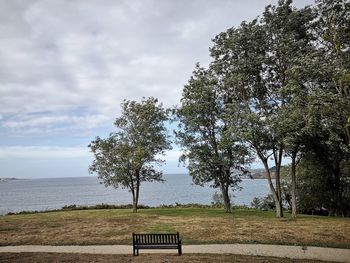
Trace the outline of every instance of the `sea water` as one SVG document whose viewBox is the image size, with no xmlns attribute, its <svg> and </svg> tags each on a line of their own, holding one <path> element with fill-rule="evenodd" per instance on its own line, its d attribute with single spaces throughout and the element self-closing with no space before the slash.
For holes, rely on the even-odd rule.
<svg viewBox="0 0 350 263">
<path fill-rule="evenodd" d="M 57 209 L 67 205 L 82 205 L 111 204 L 119 205 L 132 203 L 132 195 L 125 189 L 115 189 L 111 187 L 105 187 L 95 175 L 88 177 L 62 178 L 29 179 L 21 180 L 10 180 L 6 182 L 0 182 L 0 214 L 5 214 L 11 212 Z M 195 185 L 193 185 L 191 178 L 188 174 L 174 174 L 170 175 L 164 175 L 165 183 L 154 182 L 141 184 L 140 193 L 139 204 L 153 206 L 166 205 L 178 203 L 183 204 L 193 203 L 204 204 L 211 204 L 213 195 L 216 190 L 207 185 L 203 187 Z M 269 187 L 266 179 L 244 179 L 240 184 L 242 190 L 231 191 L 233 203 L 237 205 L 249 205 L 253 198 L 266 196 L 269 192 Z"/>
</svg>

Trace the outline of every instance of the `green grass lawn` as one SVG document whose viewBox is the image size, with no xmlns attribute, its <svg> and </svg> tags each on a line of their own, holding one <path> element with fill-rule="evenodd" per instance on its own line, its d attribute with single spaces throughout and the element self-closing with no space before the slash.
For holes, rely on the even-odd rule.
<svg viewBox="0 0 350 263">
<path fill-rule="evenodd" d="M 77 245 L 100 244 L 131 244 L 131 232 L 143 233 L 160 232 L 180 232 L 185 244 L 232 243 L 253 243 L 328 246 L 333 247 L 350 248 L 350 218 L 339 218 L 301 215 L 295 220 L 288 214 L 282 219 L 275 218 L 274 213 L 255 210 L 234 210 L 232 214 L 224 213 L 223 209 L 215 208 L 157 208 L 153 209 L 141 209 L 136 215 L 129 209 L 81 210 L 0 216 L 0 245 L 22 245 L 26 244 L 39 245 Z"/>
</svg>

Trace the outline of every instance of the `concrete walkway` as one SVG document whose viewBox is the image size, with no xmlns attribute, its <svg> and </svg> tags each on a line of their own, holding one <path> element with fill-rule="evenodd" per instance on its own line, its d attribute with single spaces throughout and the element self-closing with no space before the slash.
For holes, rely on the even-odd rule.
<svg viewBox="0 0 350 263">
<path fill-rule="evenodd" d="M 221 254 L 232 254 L 247 255 L 264 256 L 283 257 L 295 259 L 314 259 L 337 262 L 350 262 L 350 249 L 325 248 L 321 247 L 307 247 L 295 246 L 273 245 L 251 244 L 213 244 L 209 245 L 183 245 L 183 253 L 198 253 Z M 113 245 L 79 246 L 39 246 L 27 245 L 25 246 L 8 246 L 0 247 L 0 253 L 11 252 L 11 253 L 30 252 L 41 252 L 64 253 L 79 253 L 102 254 L 132 254 L 132 246 L 124 245 Z M 140 254 L 145 253 L 178 253 L 174 250 L 140 250 Z"/>
</svg>

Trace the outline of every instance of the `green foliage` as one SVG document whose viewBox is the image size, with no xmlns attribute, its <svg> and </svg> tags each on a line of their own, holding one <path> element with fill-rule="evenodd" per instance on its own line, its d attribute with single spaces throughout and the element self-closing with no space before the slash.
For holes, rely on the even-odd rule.
<svg viewBox="0 0 350 263">
<path fill-rule="evenodd" d="M 313 67 L 317 69 L 311 72 L 309 81 L 314 84 L 309 93 L 309 105 L 307 109 L 307 132 L 304 139 L 305 150 L 302 165 L 299 170 L 300 183 L 300 206 L 302 210 L 318 210 L 325 209 L 332 215 L 341 215 L 345 216 L 350 214 L 350 210 L 348 206 L 349 184 L 348 176 L 346 167 L 350 166 L 350 149 L 349 145 L 350 133 L 348 122 L 350 114 L 350 98 L 348 77 L 350 66 L 350 5 L 349 1 L 339 0 L 331 1 L 327 0 L 318 1 L 315 10 L 317 14 L 315 33 L 317 37 L 315 57 Z"/>
<path fill-rule="evenodd" d="M 136 211 L 139 195 L 140 184 L 145 181 L 162 181 L 162 173 L 158 171 L 154 168 L 154 164 L 160 164 L 164 161 L 158 158 L 166 149 L 170 149 L 170 143 L 164 123 L 168 118 L 167 113 L 160 104 L 159 106 L 156 98 L 145 99 L 140 102 L 132 101 L 124 101 L 122 105 L 122 115 L 114 121 L 117 128 L 116 133 L 111 133 L 109 137 L 105 139 L 97 137 L 89 146 L 94 155 L 95 159 L 89 169 L 91 173 L 96 172 L 107 188 L 107 186 L 127 188 L 133 194 L 134 211 Z"/>
<path fill-rule="evenodd" d="M 260 20 L 254 20 L 248 23 L 244 22 L 237 28 L 231 28 L 215 37 L 214 46 L 211 50 L 213 61 L 211 66 L 223 84 L 224 94 L 231 99 L 231 115 L 234 119 L 236 133 L 240 139 L 250 146 L 251 151 L 263 162 L 269 181 L 272 194 L 276 204 L 277 216 L 282 216 L 282 193 L 280 177 L 280 168 L 285 154 L 291 154 L 295 155 L 299 148 L 303 136 L 305 123 L 304 112 L 305 96 L 308 92 L 305 86 L 306 74 L 299 74 L 305 63 L 305 59 L 312 50 L 311 43 L 314 39 L 312 28 L 315 15 L 311 8 L 297 9 L 293 8 L 290 1 L 279 1 L 277 6 L 267 6 Z M 275 187 L 271 180 L 269 162 L 269 157 L 273 158 L 276 169 Z M 235 121 L 239 112 L 239 122 Z"/>
<path fill-rule="evenodd" d="M 342 162 L 340 169 L 340 180 L 338 188 L 337 186 L 337 182 L 333 172 L 333 168 L 328 162 L 327 157 L 323 157 L 317 153 L 309 152 L 301 161 L 298 167 L 298 190 L 299 194 L 298 199 L 298 205 L 299 209 L 302 213 L 313 214 L 334 215 L 336 214 L 345 216 L 349 216 L 350 207 L 349 203 L 350 199 L 350 166 L 349 162 Z M 338 199 L 335 200 L 337 189 L 340 189 Z"/>
<path fill-rule="evenodd" d="M 179 129 L 176 133 L 177 140 L 182 147 L 184 152 L 180 160 L 186 164 L 195 184 L 202 185 L 208 183 L 215 188 L 220 188 L 223 196 L 226 211 L 229 212 L 231 207 L 229 193 L 229 189 L 235 189 L 246 171 L 251 159 L 246 146 L 237 136 L 234 131 L 235 127 L 234 115 L 231 110 L 232 102 L 223 89 L 218 76 L 210 69 L 205 69 L 197 65 L 192 77 L 184 88 L 180 106 L 176 111 L 177 118 L 180 123 Z"/>
<path fill-rule="evenodd" d="M 297 179 L 296 168 L 300 160 L 312 157 L 315 161 L 321 160 L 327 168 L 319 173 L 303 168 L 304 179 L 316 177 L 322 185 L 329 185 L 330 195 L 320 186 L 320 190 L 329 199 L 331 214 L 348 214 L 344 200 L 348 200 L 348 182 L 346 168 L 350 160 L 350 127 L 349 123 L 350 109 L 349 79 L 350 73 L 350 2 L 343 0 L 319 0 L 316 6 L 299 9 L 292 7 L 292 0 L 280 0 L 276 6 L 268 5 L 260 19 L 242 23 L 239 27 L 229 29 L 213 38 L 214 46 L 210 49 L 213 60 L 207 70 L 198 67 L 189 83 L 185 88 L 183 102 L 189 107 L 179 114 L 193 116 L 189 119 L 180 119 L 184 124 L 186 135 L 194 131 L 187 127 L 205 127 L 205 123 L 211 124 L 214 132 L 197 130 L 198 135 L 181 137 L 183 145 L 195 146 L 184 155 L 184 159 L 197 160 L 194 153 L 203 150 L 201 161 L 188 162 L 198 183 L 208 182 L 213 178 L 203 175 L 209 168 L 210 160 L 215 160 L 215 148 L 205 143 L 197 144 L 201 135 L 219 134 L 225 144 L 238 142 L 245 146 L 263 162 L 269 180 L 272 196 L 275 202 L 277 216 L 282 216 L 282 201 L 292 208 L 293 216 L 296 216 L 296 205 Z M 283 157 L 291 156 L 292 162 L 288 172 L 289 176 L 281 180 Z M 274 185 L 271 179 L 269 159 L 274 161 L 276 179 Z M 217 122 L 225 126 L 225 134 L 221 135 L 222 130 L 216 128 Z M 299 192 L 310 190 L 317 191 L 317 188 L 306 188 L 300 187 Z M 256 199 L 255 206 L 259 205 Z"/>
<path fill-rule="evenodd" d="M 251 207 L 257 209 L 265 211 L 274 210 L 275 208 L 275 204 L 274 199 L 271 193 L 266 196 L 261 198 L 255 197 L 251 203 Z"/>
<path fill-rule="evenodd" d="M 250 205 L 251 205 L 252 208 L 256 209 L 260 209 L 261 203 L 261 199 L 257 197 L 254 197 Z"/>
<path fill-rule="evenodd" d="M 336 89 L 339 94 L 346 97 L 350 97 L 350 67 L 349 69 L 350 59 L 350 2 L 345 0 L 316 0 L 317 6 L 316 10 L 318 14 L 318 20 L 317 33 L 320 43 L 322 46 L 321 50 L 323 53 L 322 59 L 326 62 L 329 72 L 329 77 L 332 81 L 328 85 Z"/>
</svg>

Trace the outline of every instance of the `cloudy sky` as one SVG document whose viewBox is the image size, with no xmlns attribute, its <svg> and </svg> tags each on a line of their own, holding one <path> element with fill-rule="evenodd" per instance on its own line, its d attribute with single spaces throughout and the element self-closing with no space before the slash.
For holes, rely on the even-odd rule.
<svg viewBox="0 0 350 263">
<path fill-rule="evenodd" d="M 52 177 L 85 176 L 92 157 L 86 145 L 97 135 L 104 137 L 113 130 L 113 121 L 120 112 L 120 104 L 123 99 L 139 100 L 143 97 L 155 96 L 167 106 L 176 105 L 179 101 L 183 86 L 189 78 L 196 62 L 206 65 L 209 61 L 209 50 L 213 36 L 233 26 L 237 26 L 244 20 L 250 20 L 258 16 L 267 4 L 275 4 L 277 0 L 140 0 L 32 0 L 0 0 L 0 177 Z M 167 164 L 161 168 L 167 173 L 179 173 L 186 172 L 185 168 L 178 167 L 177 160 L 179 152 L 176 147 L 166 155 Z M 298 8 L 313 3 L 313 0 L 295 0 L 294 3 Z"/>
</svg>

